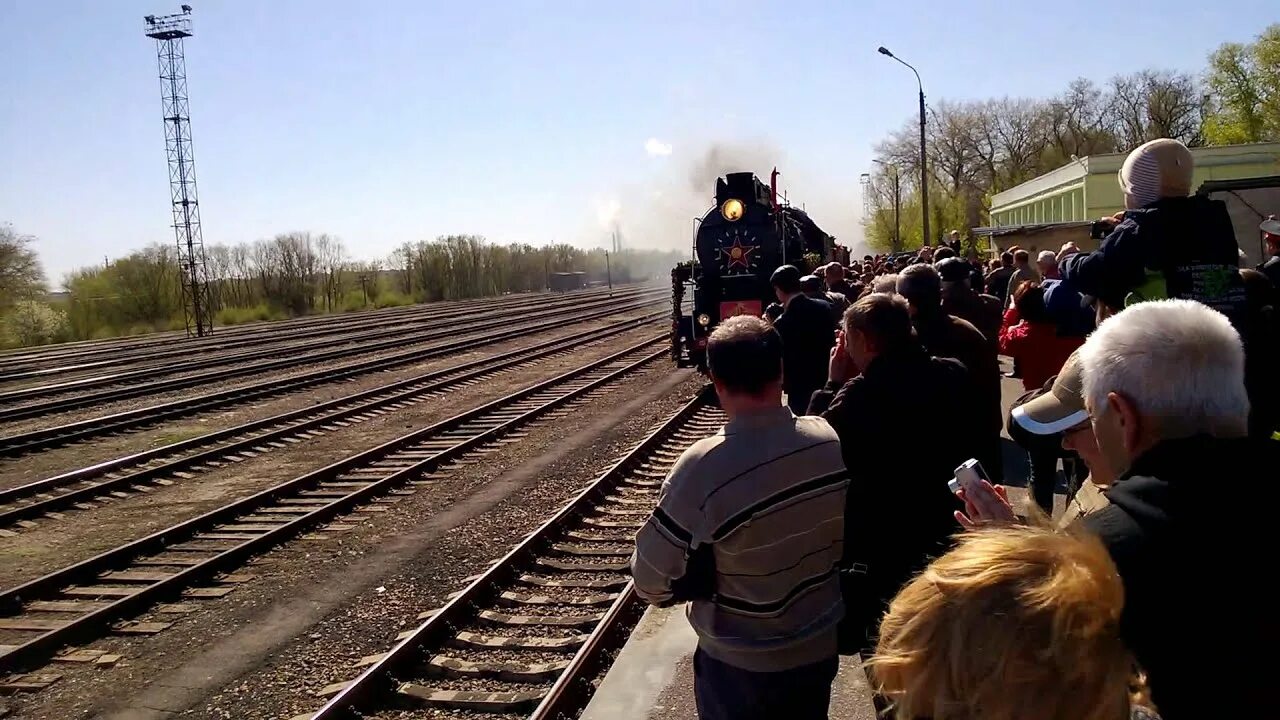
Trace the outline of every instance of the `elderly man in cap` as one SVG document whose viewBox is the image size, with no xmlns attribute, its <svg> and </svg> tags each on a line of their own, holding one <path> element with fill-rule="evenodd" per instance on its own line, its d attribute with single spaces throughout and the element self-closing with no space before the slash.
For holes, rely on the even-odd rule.
<svg viewBox="0 0 1280 720">
<path fill-rule="evenodd" d="M 1069 358 L 1048 386 L 1025 403 L 1015 406 L 1010 413 L 1009 432 L 1011 438 L 1029 451 L 1056 456 L 1063 451 L 1075 454 L 1089 470 L 1088 478 L 1069 501 L 1067 509 L 1058 524 L 1064 526 L 1088 513 L 1107 505 L 1102 492 L 1115 480 L 1116 474 L 1098 448 L 1089 415 L 1085 408 L 1079 350 Z"/>
<path fill-rule="evenodd" d="M 1166 300 L 1135 304 L 1102 323 L 1078 352 L 1079 390 L 1055 383 L 1055 391 L 1026 404 L 1016 423 L 1037 432 L 1080 430 L 1087 414 L 1098 446 L 1094 462 L 1117 478 L 1106 492 L 1108 506 L 1085 516 L 1079 524 L 1102 539 L 1118 569 L 1126 593 L 1120 634 L 1147 677 L 1153 700 L 1164 720 L 1212 717 L 1251 717 L 1273 705 L 1272 668 L 1258 661 L 1280 642 L 1280 624 L 1269 596 L 1252 585 L 1280 550 L 1273 528 L 1280 487 L 1271 479 L 1279 462 L 1276 442 L 1247 437 L 1249 405 L 1244 383 L 1244 354 L 1241 338 L 1226 317 L 1198 302 Z M 982 481 L 962 491 L 968 514 L 961 523 L 1015 519 L 1005 496 Z M 1231 678 L 1231 691 L 1203 681 L 1203 667 L 1188 661 L 1189 648 L 1205 641 L 1212 645 L 1216 674 Z"/>
<path fill-rule="evenodd" d="M 827 379 L 830 352 L 835 342 L 835 325 L 830 304 L 825 301 L 809 297 L 803 292 L 801 272 L 794 266 L 782 265 L 771 275 L 771 283 L 779 303 L 783 305 L 783 314 L 772 323 L 782 339 L 783 351 L 784 392 L 787 396 L 787 404 L 796 415 L 804 415 L 812 394 L 823 386 Z"/>
<path fill-rule="evenodd" d="M 972 266 L 958 258 L 950 257 L 934 263 L 941 279 L 942 299 L 942 308 L 945 313 L 969 322 L 982 333 L 993 353 L 998 353 L 999 335 L 1002 320 L 1001 301 L 996 297 L 979 292 L 972 287 Z"/>
</svg>

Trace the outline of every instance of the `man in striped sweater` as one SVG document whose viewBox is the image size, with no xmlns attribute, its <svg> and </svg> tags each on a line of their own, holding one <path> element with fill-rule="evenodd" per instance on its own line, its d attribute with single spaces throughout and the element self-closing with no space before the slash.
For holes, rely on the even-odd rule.
<svg viewBox="0 0 1280 720">
<path fill-rule="evenodd" d="M 658 507 L 637 536 L 632 568 L 637 593 L 650 603 L 663 606 L 689 601 L 688 618 L 700 638 L 694 660 L 696 701 L 701 720 L 768 718 L 826 719 L 831 685 L 837 669 L 836 626 L 843 614 L 838 568 L 842 553 L 847 476 L 838 438 L 825 419 L 795 416 L 782 402 L 782 348 L 780 335 L 759 318 L 740 316 L 724 322 L 710 335 L 707 354 L 711 376 L 729 421 L 717 434 L 691 445 L 669 472 Z"/>
</svg>

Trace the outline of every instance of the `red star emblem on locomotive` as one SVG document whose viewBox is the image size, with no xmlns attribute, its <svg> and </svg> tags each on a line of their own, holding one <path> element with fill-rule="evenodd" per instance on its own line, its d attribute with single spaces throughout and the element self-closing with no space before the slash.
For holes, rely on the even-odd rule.
<svg viewBox="0 0 1280 720">
<path fill-rule="evenodd" d="M 735 238 L 732 246 L 721 248 L 721 252 L 725 253 L 727 261 L 726 266 L 728 270 L 740 265 L 744 269 L 749 269 L 750 254 L 758 249 L 758 246 L 749 245 L 743 246 L 740 238 Z"/>
</svg>

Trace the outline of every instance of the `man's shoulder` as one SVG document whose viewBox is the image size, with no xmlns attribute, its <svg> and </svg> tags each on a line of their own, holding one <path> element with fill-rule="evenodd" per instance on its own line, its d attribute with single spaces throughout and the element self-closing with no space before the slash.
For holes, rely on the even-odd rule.
<svg viewBox="0 0 1280 720">
<path fill-rule="evenodd" d="M 954 315 L 948 314 L 950 329 L 953 337 L 975 342 L 980 343 L 985 342 L 985 338 L 975 325 L 967 320 Z"/>
<path fill-rule="evenodd" d="M 798 303 L 800 309 L 806 312 L 813 313 L 817 311 L 829 312 L 830 304 L 828 300 L 824 298 L 811 297 L 807 295 L 801 295 L 792 303 Z"/>
<path fill-rule="evenodd" d="M 728 439 L 722 429 L 714 434 L 696 441 L 687 448 L 680 457 L 679 462 L 687 464 L 697 462 L 724 444 Z"/>
<path fill-rule="evenodd" d="M 826 419 L 816 416 L 801 416 L 796 419 L 795 427 L 797 434 L 806 440 L 811 440 L 815 442 L 832 441 L 838 442 L 838 435 Z"/>
</svg>

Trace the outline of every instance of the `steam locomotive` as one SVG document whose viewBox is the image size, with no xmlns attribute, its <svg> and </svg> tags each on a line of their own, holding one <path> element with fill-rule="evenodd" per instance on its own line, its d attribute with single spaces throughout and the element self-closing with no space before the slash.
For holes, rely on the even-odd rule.
<svg viewBox="0 0 1280 720">
<path fill-rule="evenodd" d="M 672 269 L 673 306 L 671 351 L 678 366 L 695 366 L 705 370 L 707 335 L 723 320 L 739 314 L 761 315 L 774 296 L 769 280 L 774 270 L 787 263 L 807 271 L 826 261 L 840 259 L 843 250 L 803 211 L 778 202 L 777 172 L 775 168 L 767 186 L 751 172 L 729 173 L 716 181 L 715 205 L 702 217 L 694 238 L 694 258 Z M 685 294 L 690 285 L 693 290 L 692 302 L 686 307 Z"/>
</svg>

